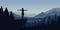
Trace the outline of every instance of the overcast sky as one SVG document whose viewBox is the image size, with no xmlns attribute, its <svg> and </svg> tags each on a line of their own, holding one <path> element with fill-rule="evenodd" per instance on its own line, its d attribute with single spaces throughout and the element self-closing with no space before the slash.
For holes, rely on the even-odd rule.
<svg viewBox="0 0 60 30">
<path fill-rule="evenodd" d="M 26 10 L 29 10 L 25 12 L 25 16 L 34 16 L 42 12 L 48 11 L 49 9 L 56 8 L 60 8 L 60 0 L 0 0 L 0 7 L 2 5 L 4 9 L 6 7 L 10 10 L 8 11 L 12 11 L 17 14 L 19 14 L 21 13 L 17 10 L 23 8 Z"/>
</svg>

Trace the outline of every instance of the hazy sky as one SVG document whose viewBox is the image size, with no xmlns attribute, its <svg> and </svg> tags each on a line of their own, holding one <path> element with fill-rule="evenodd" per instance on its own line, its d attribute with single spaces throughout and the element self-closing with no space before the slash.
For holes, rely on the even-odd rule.
<svg viewBox="0 0 60 30">
<path fill-rule="evenodd" d="M 21 13 L 17 10 L 23 8 L 26 10 L 29 10 L 25 12 L 25 15 L 28 16 L 34 16 L 40 13 L 40 12 L 44 12 L 47 11 L 52 8 L 60 8 L 60 0 L 0 0 L 0 7 L 2 5 L 4 9 L 6 7 L 10 10 L 8 11 L 12 11 L 17 14 Z"/>
</svg>

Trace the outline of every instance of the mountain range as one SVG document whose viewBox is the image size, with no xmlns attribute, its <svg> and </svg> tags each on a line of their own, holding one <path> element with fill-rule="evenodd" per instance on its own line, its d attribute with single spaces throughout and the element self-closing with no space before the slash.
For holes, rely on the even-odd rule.
<svg viewBox="0 0 60 30">
<path fill-rule="evenodd" d="M 30 26 L 35 25 L 39 23 L 40 24 L 44 22 L 44 20 L 40 20 L 48 16 L 51 16 L 53 18 L 54 15 L 60 15 L 60 8 L 54 8 L 45 12 L 42 12 L 35 16 L 36 17 L 32 17 L 30 18 L 29 16 L 26 24 L 26 26 Z M 13 13 L 13 14 L 15 18 L 16 19 L 20 19 L 22 17 L 18 15 Z"/>
<path fill-rule="evenodd" d="M 54 8 L 48 11 L 44 12 L 43 12 L 35 16 L 37 18 L 42 18 L 48 16 L 59 15 L 60 15 L 60 8 Z"/>
<path fill-rule="evenodd" d="M 47 19 L 49 15 L 51 18 L 52 19 L 54 19 L 55 15 L 59 16 L 60 14 L 60 8 L 54 8 L 50 10 L 49 11 L 43 12 L 37 15 L 33 18 L 30 20 L 30 19 L 28 20 L 32 22 L 29 23 L 28 23 L 27 27 L 29 24 L 30 26 L 33 25 L 44 23 L 47 23 L 48 20 L 41 20 L 45 18 Z M 35 19 L 34 20 L 34 18 L 35 18 Z M 32 21 L 32 20 L 33 20 L 34 21 Z"/>
</svg>

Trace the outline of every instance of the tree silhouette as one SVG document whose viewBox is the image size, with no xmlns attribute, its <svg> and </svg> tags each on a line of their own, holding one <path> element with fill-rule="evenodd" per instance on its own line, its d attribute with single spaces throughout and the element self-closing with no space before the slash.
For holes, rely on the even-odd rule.
<svg viewBox="0 0 60 30">
<path fill-rule="evenodd" d="M 10 13 L 10 17 L 13 21 L 14 17 L 12 11 Z"/>
<path fill-rule="evenodd" d="M 6 7 L 4 12 L 5 16 L 9 16 L 9 13 L 7 8 Z"/>
<path fill-rule="evenodd" d="M 51 18 L 52 17 L 48 16 L 47 20 L 50 25 L 51 23 Z"/>
<path fill-rule="evenodd" d="M 3 16 L 3 7 L 1 5 L 0 12 L 0 20 L 2 20 Z"/>
<path fill-rule="evenodd" d="M 1 5 L 0 12 L 1 16 L 3 13 L 3 7 Z"/>
<path fill-rule="evenodd" d="M 3 20 L 3 7 L 1 5 L 0 12 L 0 25 L 1 29 L 3 26 L 2 26 L 4 21 Z"/>
</svg>

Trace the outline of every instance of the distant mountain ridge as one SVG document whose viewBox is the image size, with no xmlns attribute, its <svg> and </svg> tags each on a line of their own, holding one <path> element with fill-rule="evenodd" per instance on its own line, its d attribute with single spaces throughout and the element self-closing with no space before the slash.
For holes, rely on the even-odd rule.
<svg viewBox="0 0 60 30">
<path fill-rule="evenodd" d="M 48 19 L 49 16 L 51 19 L 52 20 L 53 19 L 56 17 L 56 19 L 54 21 L 58 18 L 55 16 L 56 15 L 60 15 L 60 8 L 54 8 L 48 11 L 44 12 L 43 12 L 39 14 L 32 18 L 28 19 L 27 23 L 29 20 L 30 22 L 25 25 L 28 26 L 30 26 L 40 24 L 41 26 L 41 23 L 47 23 L 47 21 L 51 21 L 49 20 Z M 44 20 L 44 18 L 45 18 L 45 19 Z M 29 24 L 30 24 L 31 25 L 29 25 Z"/>
<path fill-rule="evenodd" d="M 43 12 L 35 16 L 37 18 L 42 18 L 48 16 L 52 16 L 56 14 L 56 15 L 60 15 L 60 8 L 54 8 L 48 11 L 44 12 Z"/>
</svg>

